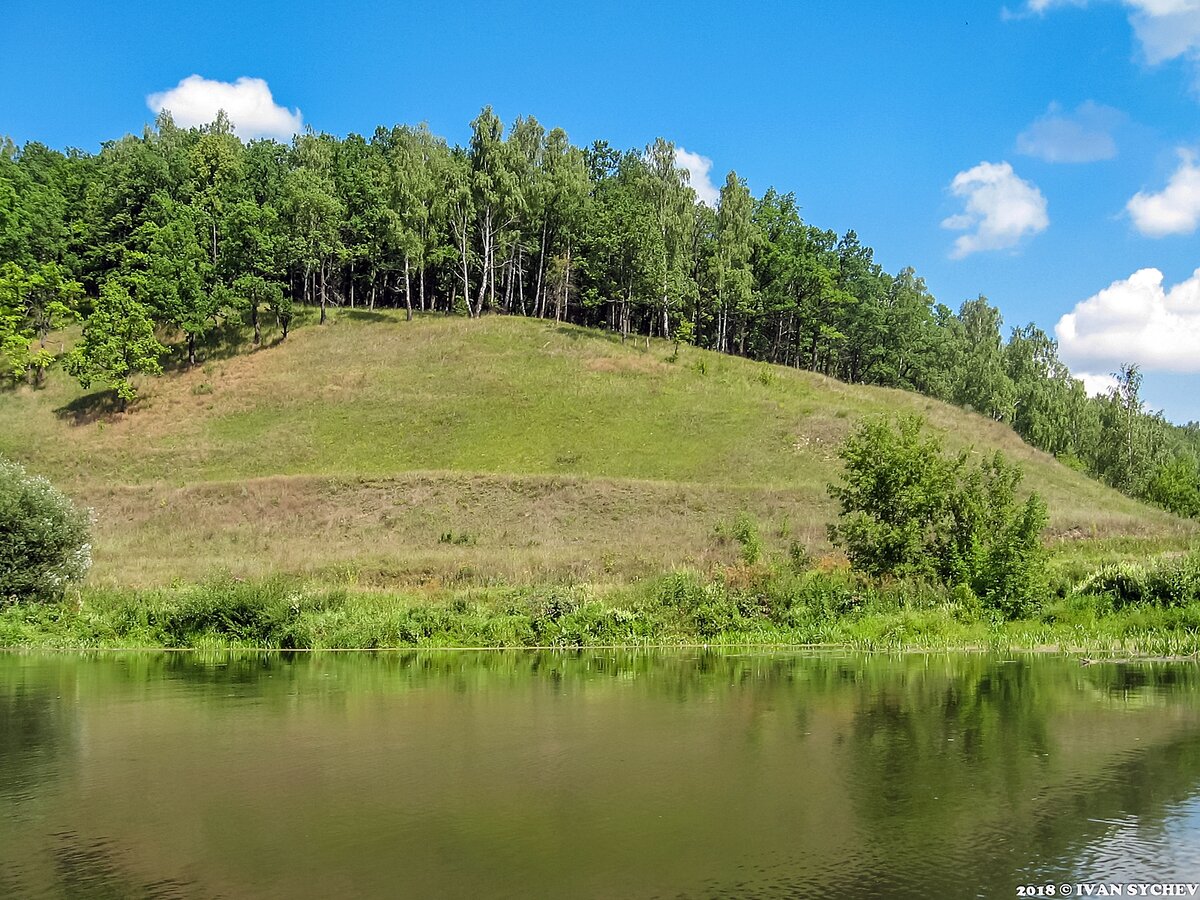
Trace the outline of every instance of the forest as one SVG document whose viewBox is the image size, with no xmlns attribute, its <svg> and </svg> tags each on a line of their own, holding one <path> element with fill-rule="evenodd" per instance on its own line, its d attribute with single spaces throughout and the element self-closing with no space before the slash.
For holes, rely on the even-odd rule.
<svg viewBox="0 0 1200 900">
<path fill-rule="evenodd" d="M 1091 398 L 1058 357 L 1056 342 L 1032 323 L 1006 331 L 1001 314 L 982 294 L 953 309 L 935 299 L 912 267 L 888 274 L 853 230 L 841 235 L 804 221 L 796 195 L 770 189 L 756 198 L 734 171 L 726 177 L 715 209 L 699 201 L 668 140 L 625 151 L 600 141 L 576 148 L 561 128 L 546 129 L 533 117 L 518 118 L 507 129 L 489 106 L 472 123 L 468 146 L 453 146 L 423 126 L 378 127 L 370 137 L 304 132 L 287 145 L 273 140 L 241 141 L 224 113 L 204 128 L 179 128 L 165 110 L 145 132 L 106 142 L 97 153 L 0 142 L 0 380 L 37 386 L 56 364 L 83 384 L 113 390 L 122 409 L 137 397 L 131 377 L 162 373 L 164 363 L 194 365 L 216 346 L 263 344 L 265 328 L 284 341 L 300 306 L 322 325 L 330 307 L 391 308 L 473 317 L 498 314 L 545 318 L 637 336 L 693 345 L 861 383 L 913 390 L 1009 424 L 1026 442 L 1125 492 L 1188 517 L 1200 516 L 1200 423 L 1173 424 L 1141 403 L 1138 365 L 1123 365 L 1109 394 Z"/>
</svg>

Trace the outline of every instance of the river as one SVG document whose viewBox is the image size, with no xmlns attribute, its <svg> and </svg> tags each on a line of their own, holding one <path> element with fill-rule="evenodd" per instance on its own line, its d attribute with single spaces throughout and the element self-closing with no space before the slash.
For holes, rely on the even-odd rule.
<svg viewBox="0 0 1200 900">
<path fill-rule="evenodd" d="M 779 652 L 463 652 L 358 654 L 0 654 L 0 896 L 28 898 L 577 897 L 1015 897 L 1037 884 L 1200 882 L 1200 667 L 1193 663 L 1098 663 L 1056 656 L 953 654 L 889 656 Z"/>
</svg>

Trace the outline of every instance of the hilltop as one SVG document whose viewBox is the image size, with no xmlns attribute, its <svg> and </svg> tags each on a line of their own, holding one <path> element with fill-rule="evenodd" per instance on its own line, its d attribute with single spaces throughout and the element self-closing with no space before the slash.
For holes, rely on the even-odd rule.
<svg viewBox="0 0 1200 900">
<path fill-rule="evenodd" d="M 920 412 L 953 448 L 999 449 L 1025 468 L 1025 485 L 1049 501 L 1051 543 L 1094 551 L 1120 540 L 1127 546 L 1183 546 L 1195 532 L 1194 525 L 1125 497 L 1025 444 L 1007 425 L 911 392 L 848 384 L 807 372 L 684 346 L 676 359 L 670 342 L 617 336 L 553 322 L 495 315 L 478 320 L 342 310 L 326 326 L 299 328 L 285 341 L 208 360 L 140 384 L 141 400 L 126 414 L 111 412 L 104 395 L 86 391 L 55 370 L 40 390 L 25 386 L 0 392 L 0 451 L 53 480 L 97 512 L 94 583 L 139 586 L 196 580 L 221 572 L 248 579 L 279 572 L 365 586 L 465 581 L 626 580 L 681 565 L 705 567 L 737 555 L 717 532 L 743 512 L 755 518 L 769 547 L 780 553 L 795 541 L 817 556 L 831 552 L 824 531 L 835 514 L 825 486 L 838 475 L 837 445 L 862 415 Z"/>
</svg>

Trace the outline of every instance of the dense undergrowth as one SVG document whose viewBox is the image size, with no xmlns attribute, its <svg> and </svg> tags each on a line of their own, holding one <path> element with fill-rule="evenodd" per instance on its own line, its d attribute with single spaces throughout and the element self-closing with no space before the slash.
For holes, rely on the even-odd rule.
<svg viewBox="0 0 1200 900">
<path fill-rule="evenodd" d="M 839 645 L 860 650 L 1055 648 L 1074 652 L 1162 656 L 1200 654 L 1200 555 L 1145 565 L 1123 564 L 1104 567 L 1080 579 L 1060 575 L 1036 613 L 1011 621 L 986 608 L 966 589 L 950 591 L 923 581 L 867 579 L 844 571 L 799 573 L 765 565 L 732 566 L 709 576 L 683 570 L 625 587 L 604 589 L 581 583 L 418 594 L 352 592 L 285 580 L 258 582 L 215 581 L 187 587 L 139 591 L 88 588 L 64 603 L 49 605 L 15 604 L 0 610 L 0 646 L 10 648 L 117 648 L 128 647 L 328 649 L 410 647 L 515 647 L 664 646 L 691 644 L 742 644 Z"/>
</svg>

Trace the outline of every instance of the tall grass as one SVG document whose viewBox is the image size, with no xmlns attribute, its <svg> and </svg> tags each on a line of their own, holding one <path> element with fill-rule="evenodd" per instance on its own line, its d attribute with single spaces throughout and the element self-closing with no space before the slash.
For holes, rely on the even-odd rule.
<svg viewBox="0 0 1200 900">
<path fill-rule="evenodd" d="M 993 649 L 1053 648 L 1081 653 L 1180 656 L 1200 653 L 1200 602 L 1194 592 L 1181 602 L 1158 603 L 1149 597 L 1118 605 L 1091 580 L 1081 582 L 1050 601 L 1035 617 L 1008 622 L 981 609 L 974 597 L 921 582 L 874 582 L 844 571 L 795 573 L 763 564 L 728 566 L 713 577 L 685 569 L 632 585 L 604 588 L 578 584 L 462 589 L 416 594 L 349 592 L 281 579 L 256 583 L 217 581 L 184 588 L 140 590 L 87 589 L 75 602 L 51 605 L 12 605 L 0 611 L 0 647 L 259 649 L 323 649 L 421 647 L 515 647 L 664 646 L 688 644 L 835 645 L 864 650 Z"/>
</svg>

